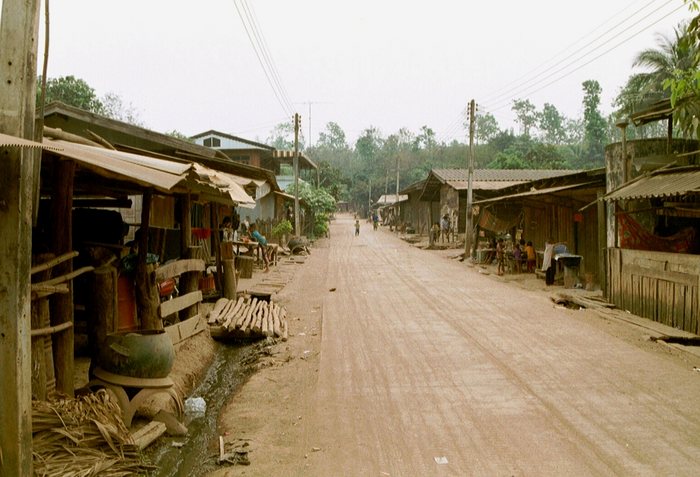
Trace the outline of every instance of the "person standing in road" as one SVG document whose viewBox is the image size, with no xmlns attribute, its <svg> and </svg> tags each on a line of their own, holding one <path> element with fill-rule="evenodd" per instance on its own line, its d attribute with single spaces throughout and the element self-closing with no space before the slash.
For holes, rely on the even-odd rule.
<svg viewBox="0 0 700 477">
<path fill-rule="evenodd" d="M 360 230 L 360 224 L 359 219 L 356 219 L 355 222 L 355 236 L 359 236 Z"/>
<path fill-rule="evenodd" d="M 444 243 L 446 240 L 449 244 L 449 242 L 450 220 L 448 214 L 446 214 L 442 217 L 441 222 L 441 229 L 442 237 L 441 241 Z"/>
</svg>

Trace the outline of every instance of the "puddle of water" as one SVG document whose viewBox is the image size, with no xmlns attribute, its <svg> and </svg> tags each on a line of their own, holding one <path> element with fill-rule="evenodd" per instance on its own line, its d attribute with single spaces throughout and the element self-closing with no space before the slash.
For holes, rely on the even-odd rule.
<svg viewBox="0 0 700 477">
<path fill-rule="evenodd" d="M 189 476 L 202 475 L 217 469 L 218 447 L 217 421 L 222 407 L 227 403 L 229 398 L 247 379 L 250 374 L 249 367 L 244 364 L 255 351 L 254 345 L 217 344 L 214 360 L 201 384 L 193 390 L 191 396 L 204 398 L 206 402 L 206 411 L 204 417 L 193 419 L 189 422 L 185 422 L 188 428 L 188 435 L 183 437 L 162 437 L 147 454 L 157 469 L 150 474 L 151 477 Z M 172 442 L 185 444 L 180 447 L 174 447 Z"/>
</svg>

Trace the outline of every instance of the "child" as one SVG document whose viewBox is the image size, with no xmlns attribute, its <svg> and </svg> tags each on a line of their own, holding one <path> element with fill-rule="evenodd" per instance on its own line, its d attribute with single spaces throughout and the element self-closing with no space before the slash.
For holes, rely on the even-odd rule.
<svg viewBox="0 0 700 477">
<path fill-rule="evenodd" d="M 505 268 L 505 247 L 503 239 L 499 238 L 497 242 L 496 250 L 497 266 L 497 273 L 500 277 L 504 274 Z"/>
<path fill-rule="evenodd" d="M 440 233 L 440 226 L 438 222 L 435 222 L 431 228 L 432 238 L 433 243 L 437 243 L 439 239 Z"/>
<path fill-rule="evenodd" d="M 360 230 L 360 224 L 359 219 L 356 219 L 355 222 L 355 236 L 359 236 Z"/>
<path fill-rule="evenodd" d="M 516 273 L 520 273 L 521 272 L 521 268 L 522 252 L 520 246 L 521 245 L 517 242 L 516 241 L 513 247 L 513 258 L 515 271 Z"/>
<path fill-rule="evenodd" d="M 535 267 L 536 263 L 536 253 L 532 241 L 528 241 L 525 248 L 527 263 L 527 272 L 531 273 L 534 272 Z"/>
<path fill-rule="evenodd" d="M 258 243 L 260 248 L 262 252 L 262 257 L 264 265 L 264 272 L 269 272 L 269 258 L 268 254 L 269 252 L 268 247 L 268 243 L 265 237 L 258 232 L 257 227 L 255 223 L 249 225 L 249 233 L 250 237 Z"/>
</svg>

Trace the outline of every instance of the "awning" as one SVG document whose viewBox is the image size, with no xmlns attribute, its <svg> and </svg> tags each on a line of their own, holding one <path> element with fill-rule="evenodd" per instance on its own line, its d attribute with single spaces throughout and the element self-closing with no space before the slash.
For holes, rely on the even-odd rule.
<svg viewBox="0 0 700 477">
<path fill-rule="evenodd" d="M 53 146 L 57 155 L 75 160 L 84 168 L 104 177 L 121 180 L 127 179 L 143 187 L 150 187 L 158 189 L 164 192 L 169 192 L 185 178 L 184 173 L 177 173 L 164 171 L 128 160 L 118 155 L 131 155 L 127 153 L 122 153 L 115 151 L 63 141 L 56 141 L 44 138 L 44 145 Z M 105 154 L 108 150 L 112 154 Z M 190 166 L 185 164 L 187 170 Z"/>
<path fill-rule="evenodd" d="M 38 148 L 57 151 L 61 148 L 57 148 L 59 147 L 44 144 L 37 142 L 14 136 L 0 133 L 0 147 L 13 147 L 34 148 Z"/>
<path fill-rule="evenodd" d="M 669 197 L 682 195 L 691 193 L 700 193 L 700 169 L 692 168 L 689 170 L 683 167 L 683 170 L 671 169 L 660 171 L 655 174 L 640 179 L 623 186 L 616 190 L 607 194 L 603 199 L 611 201 L 635 199 Z"/>
<path fill-rule="evenodd" d="M 593 186 L 599 184 L 598 180 L 589 182 L 565 185 L 534 190 L 498 197 L 483 200 L 474 202 L 474 205 L 482 205 L 510 199 L 517 198 L 540 195 L 549 194 L 565 190 L 569 190 L 579 188 L 583 188 L 587 186 Z"/>
<path fill-rule="evenodd" d="M 204 195 L 206 199 L 215 202 L 239 204 L 244 205 L 255 204 L 254 199 L 248 195 L 238 182 L 240 178 L 192 162 L 186 163 L 96 147 L 63 141 L 54 141 L 44 137 L 44 144 L 58 148 L 54 153 L 74 160 L 83 168 L 103 177 L 119 180 L 126 180 L 144 187 L 154 188 L 167 193 L 175 193 L 189 190 Z"/>
</svg>

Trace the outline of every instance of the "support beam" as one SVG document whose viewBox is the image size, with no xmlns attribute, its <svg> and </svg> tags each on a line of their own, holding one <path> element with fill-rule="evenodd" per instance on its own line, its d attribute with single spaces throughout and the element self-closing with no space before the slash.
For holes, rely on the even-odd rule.
<svg viewBox="0 0 700 477">
<path fill-rule="evenodd" d="M 32 200 L 33 169 L 30 152 L 19 148 L 0 149 L 0 261 L 3 265 L 0 271 L 0 384 L 2 391 L 2 404 L 0 408 L 0 447 L 2 454 L 0 461 L 0 475 L 32 475 L 31 390 L 30 288 Z M 35 90 L 37 55 L 37 44 L 40 2 L 36 0 L 3 0 L 0 17 L 0 76 L 2 83 L 0 90 L 0 132 L 28 139 L 34 139 Z"/>
<path fill-rule="evenodd" d="M 147 330 L 156 330 L 163 329 L 163 325 L 158 315 L 159 299 L 155 277 L 156 276 L 154 266 L 146 263 L 148 248 L 148 242 L 151 206 L 152 200 L 152 191 L 148 190 L 143 193 L 141 224 L 138 240 L 138 250 L 135 291 L 137 308 L 142 329 Z"/>
<path fill-rule="evenodd" d="M 74 178 L 76 166 L 74 161 L 61 160 L 56 163 L 56 172 L 53 177 L 53 192 L 51 206 L 51 251 L 56 257 L 72 252 L 72 205 Z M 73 396 L 74 388 L 74 332 L 72 327 L 66 331 L 52 336 L 57 389 L 69 396 Z M 72 323 L 74 311 L 73 306 L 72 282 L 68 281 L 69 293 L 65 294 L 55 294 L 50 299 L 51 310 L 50 315 L 52 327 L 67 323 Z M 53 276 L 69 275 L 73 271 L 72 258 L 53 267 Z"/>
</svg>

